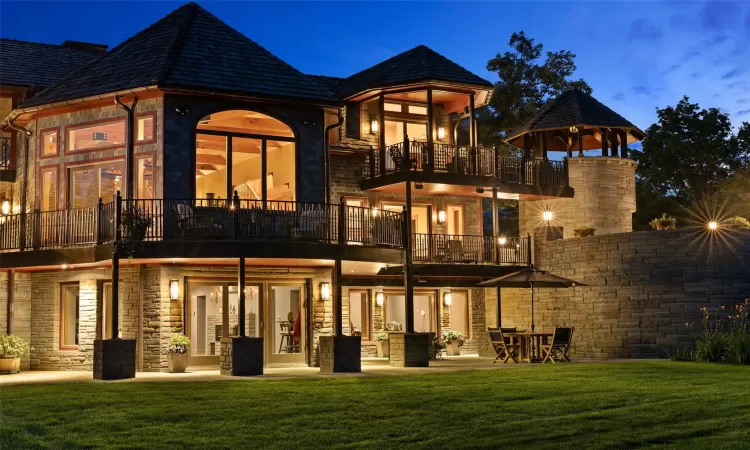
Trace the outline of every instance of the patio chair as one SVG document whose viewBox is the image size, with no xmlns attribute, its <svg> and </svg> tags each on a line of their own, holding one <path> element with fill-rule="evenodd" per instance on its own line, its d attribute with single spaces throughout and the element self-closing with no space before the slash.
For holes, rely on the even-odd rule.
<svg viewBox="0 0 750 450">
<path fill-rule="evenodd" d="M 211 236 L 218 237 L 222 235 L 223 225 L 219 222 L 209 217 L 203 216 L 195 216 L 192 208 L 186 204 L 178 204 L 174 207 L 177 220 L 178 229 L 182 237 L 207 237 Z"/>
<path fill-rule="evenodd" d="M 491 343 L 497 355 L 493 363 L 497 362 L 500 358 L 504 358 L 502 362 L 505 363 L 511 358 L 515 363 L 519 363 L 518 357 L 518 353 L 520 350 L 520 344 L 517 342 L 513 342 L 512 337 L 506 337 L 504 334 L 504 330 L 509 330 L 505 332 L 516 332 L 515 328 L 502 328 L 495 331 L 489 331 Z"/>
<path fill-rule="evenodd" d="M 542 344 L 541 348 L 544 355 L 543 363 L 549 360 L 555 363 L 559 360 L 562 361 L 570 362 L 569 353 L 570 347 L 572 340 L 572 335 L 574 328 L 566 328 L 556 327 L 550 344 Z"/>
</svg>

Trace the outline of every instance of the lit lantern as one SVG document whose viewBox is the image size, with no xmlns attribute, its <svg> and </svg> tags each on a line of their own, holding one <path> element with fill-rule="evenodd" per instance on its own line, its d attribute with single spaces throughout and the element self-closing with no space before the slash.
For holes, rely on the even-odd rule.
<svg viewBox="0 0 750 450">
<path fill-rule="evenodd" d="M 502 246 L 506 245 L 507 241 L 507 238 L 502 236 L 498 238 L 498 243 L 501 247 Z"/>
<path fill-rule="evenodd" d="M 0 212 L 4 215 L 8 215 L 10 212 L 10 203 L 7 199 L 2 202 L 2 206 L 0 208 Z"/>
<path fill-rule="evenodd" d="M 377 120 L 372 120 L 371 123 L 371 133 L 373 134 L 377 134 L 379 130 L 379 125 Z"/>
<path fill-rule="evenodd" d="M 547 222 L 551 221 L 553 217 L 552 211 L 544 211 L 543 214 L 543 220 Z"/>
<path fill-rule="evenodd" d="M 445 210 L 440 210 L 438 213 L 438 223 L 442 224 L 445 223 L 446 219 L 446 214 Z"/>
<path fill-rule="evenodd" d="M 438 133 L 437 131 L 438 139 L 440 140 L 444 140 L 445 136 L 445 130 L 443 126 L 439 126 L 441 127 L 438 127 Z"/>
<path fill-rule="evenodd" d="M 330 283 L 328 282 L 322 282 L 320 285 L 321 297 L 323 301 L 326 301 L 330 299 Z"/>
<path fill-rule="evenodd" d="M 452 295 L 450 291 L 444 293 L 444 304 L 446 307 L 450 307 L 452 303 Z"/>
<path fill-rule="evenodd" d="M 718 223 L 715 221 L 710 221 L 708 224 L 708 228 L 713 231 L 718 229 Z"/>
<path fill-rule="evenodd" d="M 173 300 L 177 300 L 179 297 L 179 285 L 178 280 L 171 280 L 169 284 L 170 299 Z"/>
<path fill-rule="evenodd" d="M 377 292 L 375 297 L 376 301 L 376 304 L 378 307 L 382 307 L 384 302 L 384 297 L 383 292 Z"/>
<path fill-rule="evenodd" d="M 378 209 L 377 207 L 373 207 L 371 211 L 372 215 L 373 218 L 378 216 Z"/>
</svg>

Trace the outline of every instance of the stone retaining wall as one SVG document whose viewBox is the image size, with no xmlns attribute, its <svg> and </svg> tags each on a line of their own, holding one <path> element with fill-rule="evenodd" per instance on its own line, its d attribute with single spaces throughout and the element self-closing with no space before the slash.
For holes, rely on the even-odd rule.
<svg viewBox="0 0 750 450">
<path fill-rule="evenodd" d="M 626 233 L 580 239 L 572 239 L 536 244 L 535 259 L 537 266 L 558 275 L 582 282 L 589 286 L 566 289 L 537 289 L 535 296 L 535 320 L 537 330 L 551 330 L 556 326 L 571 326 L 576 327 L 572 352 L 576 357 L 664 357 L 678 348 L 692 347 L 700 331 L 700 306 L 714 307 L 737 304 L 750 295 L 750 231 L 727 230 L 709 234 L 704 228 L 670 231 Z M 502 289 L 502 326 L 530 327 L 530 293 L 528 289 Z M 496 290 L 487 288 L 488 295 Z"/>
</svg>

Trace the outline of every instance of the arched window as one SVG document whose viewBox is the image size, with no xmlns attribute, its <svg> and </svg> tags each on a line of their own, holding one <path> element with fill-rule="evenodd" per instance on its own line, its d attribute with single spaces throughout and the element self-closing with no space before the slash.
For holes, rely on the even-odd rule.
<svg viewBox="0 0 750 450">
<path fill-rule="evenodd" d="M 242 110 L 229 110 L 206 116 L 199 122 L 196 133 L 196 174 L 195 195 L 196 199 L 211 199 L 230 198 L 236 190 L 241 199 L 280 201 L 294 201 L 296 197 L 296 158 L 294 133 L 291 128 L 279 120 L 258 112 Z"/>
</svg>

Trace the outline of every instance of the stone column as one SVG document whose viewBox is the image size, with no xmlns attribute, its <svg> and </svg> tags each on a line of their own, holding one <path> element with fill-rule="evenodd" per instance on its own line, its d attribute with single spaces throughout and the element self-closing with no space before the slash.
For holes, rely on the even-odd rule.
<svg viewBox="0 0 750 450">
<path fill-rule="evenodd" d="M 337 336 L 321 336 L 319 344 L 320 373 L 347 372 L 361 372 L 361 336 Z"/>
<path fill-rule="evenodd" d="M 430 333 L 414 333 L 392 332 L 389 333 L 390 363 L 390 367 L 429 367 L 429 349 Z"/>
</svg>

